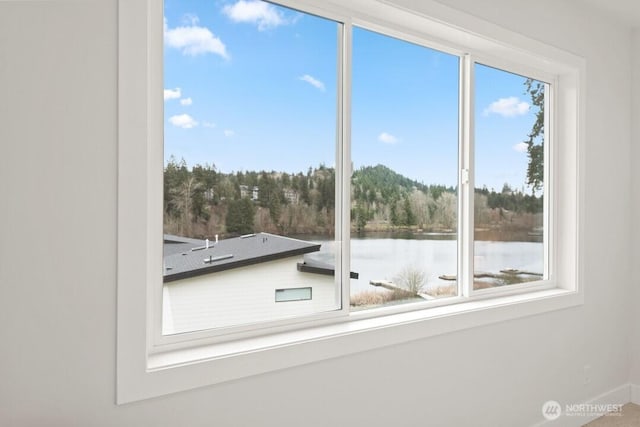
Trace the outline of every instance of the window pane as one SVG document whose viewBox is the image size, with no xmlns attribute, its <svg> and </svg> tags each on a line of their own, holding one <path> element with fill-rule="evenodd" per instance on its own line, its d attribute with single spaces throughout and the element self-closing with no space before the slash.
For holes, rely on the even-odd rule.
<svg viewBox="0 0 640 427">
<path fill-rule="evenodd" d="M 457 240 L 458 100 L 459 57 L 454 56 L 360 28 L 353 28 L 352 157 L 353 163 L 351 213 L 351 270 L 359 276 L 351 281 L 351 304 L 355 309 L 397 303 L 422 301 L 434 298 L 456 295 Z"/>
<path fill-rule="evenodd" d="M 475 197 L 474 290 L 543 279 L 544 270 L 544 200 L 543 196 L 544 164 L 544 106 L 545 86 L 542 82 L 482 65 L 475 64 Z"/>
<path fill-rule="evenodd" d="M 340 309 L 340 289 L 334 277 L 335 256 L 329 251 L 335 238 L 335 176 L 337 105 L 337 69 L 339 24 L 264 2 L 217 4 L 213 2 L 165 0 L 164 70 L 165 86 L 164 260 L 163 333 L 167 334 L 276 320 Z M 309 288 L 309 297 L 277 305 L 276 289 Z"/>
<path fill-rule="evenodd" d="M 296 288 L 280 289 L 276 289 L 275 294 L 275 302 L 286 302 L 293 301 L 308 300 L 312 299 L 312 287 L 306 287 L 304 288 Z"/>
</svg>

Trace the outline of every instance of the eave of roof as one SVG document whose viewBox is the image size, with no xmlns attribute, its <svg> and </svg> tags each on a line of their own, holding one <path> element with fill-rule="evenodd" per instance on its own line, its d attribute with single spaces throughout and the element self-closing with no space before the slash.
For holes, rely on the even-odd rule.
<svg viewBox="0 0 640 427">
<path fill-rule="evenodd" d="M 306 260 L 301 263 L 297 263 L 297 267 L 298 271 L 303 272 L 323 275 L 334 276 L 335 274 L 335 270 L 334 266 L 329 264 L 316 261 Z M 359 273 L 351 271 L 350 274 L 350 279 L 359 279 Z"/>
</svg>

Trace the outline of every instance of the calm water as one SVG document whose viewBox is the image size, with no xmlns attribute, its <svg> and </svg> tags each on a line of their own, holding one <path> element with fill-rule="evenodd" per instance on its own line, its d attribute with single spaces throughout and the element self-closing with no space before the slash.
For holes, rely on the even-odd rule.
<svg viewBox="0 0 640 427">
<path fill-rule="evenodd" d="M 455 275 L 457 268 L 457 243 L 453 235 L 439 235 L 435 236 L 425 235 L 410 239 L 402 238 L 383 238 L 379 235 L 369 235 L 365 237 L 351 237 L 351 271 L 359 273 L 359 279 L 351 279 L 351 294 L 362 291 L 380 289 L 369 284 L 370 280 L 386 280 L 393 281 L 405 269 L 421 271 L 426 275 L 426 289 L 453 283 L 438 278 L 442 275 Z M 538 242 L 511 242 L 475 241 L 475 272 L 489 272 L 498 273 L 501 269 L 513 268 L 530 272 L 543 273 L 543 244 Z M 322 244 L 320 253 L 310 255 L 333 264 L 336 242 L 317 239 L 317 242 Z"/>
</svg>

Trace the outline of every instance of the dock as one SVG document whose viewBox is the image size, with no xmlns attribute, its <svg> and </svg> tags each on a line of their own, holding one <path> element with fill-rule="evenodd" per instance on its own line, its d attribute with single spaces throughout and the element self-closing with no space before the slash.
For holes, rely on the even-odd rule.
<svg viewBox="0 0 640 427">
<path fill-rule="evenodd" d="M 498 279 L 503 278 L 503 275 L 526 275 L 542 277 L 544 275 L 541 273 L 531 272 L 514 269 L 509 268 L 509 269 L 500 270 L 500 274 L 487 272 L 478 272 L 474 274 L 474 278 L 491 278 Z M 440 275 L 438 279 L 450 281 L 455 281 L 458 277 L 455 275 Z"/>
</svg>

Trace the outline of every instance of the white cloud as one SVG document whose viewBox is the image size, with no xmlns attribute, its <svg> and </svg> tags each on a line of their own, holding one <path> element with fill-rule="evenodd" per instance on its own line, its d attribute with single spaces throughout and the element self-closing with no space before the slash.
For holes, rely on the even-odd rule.
<svg viewBox="0 0 640 427">
<path fill-rule="evenodd" d="M 164 89 L 164 98 L 165 102 L 166 100 L 177 99 L 181 97 L 181 90 L 180 88 L 176 88 L 174 89 Z"/>
<path fill-rule="evenodd" d="M 256 24 L 260 31 L 284 25 L 288 23 L 283 14 L 272 5 L 262 1 L 254 0 L 248 1 L 244 0 L 240 0 L 232 5 L 228 5 L 223 8 L 223 13 L 229 17 L 232 21 L 237 22 L 249 23 Z"/>
<path fill-rule="evenodd" d="M 216 126 L 216 124 L 214 123 L 205 121 L 205 122 L 202 123 L 202 126 L 206 128 L 215 128 Z"/>
<path fill-rule="evenodd" d="M 216 54 L 226 59 L 230 59 L 223 42 L 208 29 L 197 25 L 198 20 L 196 16 L 191 16 L 190 21 L 191 25 L 187 25 L 169 29 L 165 17 L 164 24 L 164 40 L 166 45 L 172 48 L 179 49 L 184 55 L 195 56 L 210 53 Z"/>
<path fill-rule="evenodd" d="M 523 153 L 527 152 L 528 148 L 528 147 L 527 143 L 523 142 L 521 142 L 519 143 L 514 145 L 513 148 L 514 150 L 518 152 Z"/>
<path fill-rule="evenodd" d="M 318 89 L 325 92 L 325 88 L 324 83 L 307 74 L 304 75 L 300 77 L 299 76 L 299 80 L 306 82 Z"/>
<path fill-rule="evenodd" d="M 184 98 L 180 100 L 180 104 L 184 106 L 188 106 L 192 105 L 192 100 L 189 96 L 189 98 Z"/>
<path fill-rule="evenodd" d="M 193 119 L 190 115 L 186 114 L 181 115 L 176 115 L 169 118 L 169 122 L 173 125 L 185 129 L 190 129 L 196 127 L 199 123 Z"/>
<path fill-rule="evenodd" d="M 231 137 L 235 135 L 235 131 L 228 129 L 227 129 L 223 131 L 223 132 L 226 137 Z"/>
<path fill-rule="evenodd" d="M 491 103 L 484 111 L 484 115 L 486 116 L 493 113 L 506 117 L 513 117 L 526 114 L 530 110 L 530 106 L 526 101 L 521 101 L 516 97 L 509 97 L 507 98 L 501 98 Z"/>
<path fill-rule="evenodd" d="M 383 132 L 378 136 L 378 140 L 381 142 L 388 144 L 395 144 L 399 142 L 399 139 L 393 135 L 389 134 L 390 133 Z"/>
</svg>

